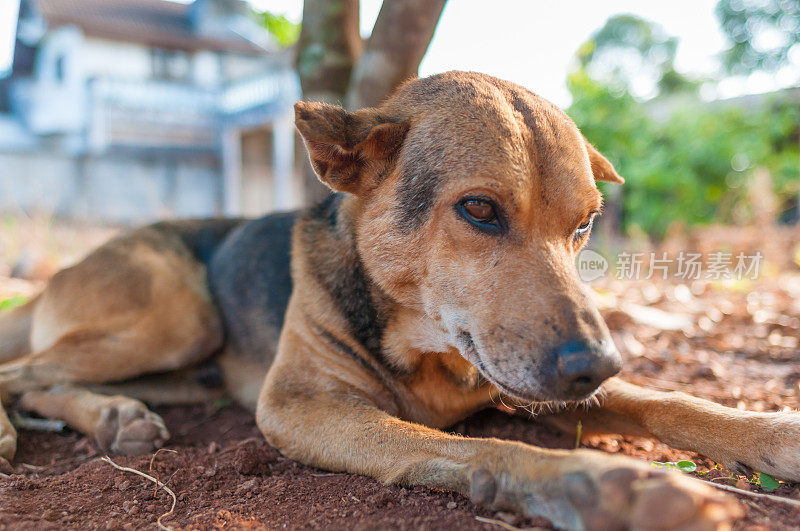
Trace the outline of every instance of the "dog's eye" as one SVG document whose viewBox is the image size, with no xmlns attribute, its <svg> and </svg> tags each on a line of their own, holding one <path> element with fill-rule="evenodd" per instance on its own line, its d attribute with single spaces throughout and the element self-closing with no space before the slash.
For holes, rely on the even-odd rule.
<svg viewBox="0 0 800 531">
<path fill-rule="evenodd" d="M 588 219 L 575 230 L 573 234 L 576 239 L 580 238 L 588 234 L 592 226 L 595 215 L 593 213 Z"/>
<path fill-rule="evenodd" d="M 462 200 L 455 206 L 458 213 L 473 225 L 482 230 L 488 232 L 495 232 L 500 230 L 500 226 L 497 214 L 496 208 L 493 203 L 486 199 L 469 197 Z"/>
<path fill-rule="evenodd" d="M 463 205 L 465 213 L 474 221 L 482 223 L 490 222 L 495 219 L 494 207 L 489 203 L 483 200 L 477 199 L 470 199 L 465 201 Z"/>
</svg>

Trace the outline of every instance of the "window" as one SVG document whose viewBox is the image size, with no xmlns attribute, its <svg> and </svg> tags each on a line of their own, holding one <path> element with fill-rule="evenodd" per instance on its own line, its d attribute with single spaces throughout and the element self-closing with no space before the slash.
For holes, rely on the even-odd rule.
<svg viewBox="0 0 800 531">
<path fill-rule="evenodd" d="M 157 79 L 170 80 L 185 80 L 189 72 L 189 62 L 188 57 L 185 52 L 159 49 L 151 49 L 151 60 L 153 77 Z"/>
<path fill-rule="evenodd" d="M 55 80 L 60 83 L 63 83 L 66 77 L 66 57 L 62 54 L 55 57 L 54 70 Z"/>
</svg>

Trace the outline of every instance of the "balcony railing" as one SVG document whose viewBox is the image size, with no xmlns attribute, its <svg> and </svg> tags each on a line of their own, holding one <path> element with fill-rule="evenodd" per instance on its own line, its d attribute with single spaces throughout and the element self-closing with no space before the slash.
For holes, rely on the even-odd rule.
<svg viewBox="0 0 800 531">
<path fill-rule="evenodd" d="M 299 93 L 296 77 L 292 71 L 277 70 L 252 78 L 235 82 L 217 89 L 202 88 L 186 83 L 153 80 L 137 81 L 99 78 L 69 87 L 45 86 L 33 80 L 20 80 L 19 107 L 34 134 L 72 133 L 85 131 L 89 150 L 99 152 L 110 146 L 158 148 L 188 147 L 209 151 L 218 147 L 218 133 L 223 125 L 250 125 L 269 122 L 279 112 L 284 112 Z"/>
</svg>

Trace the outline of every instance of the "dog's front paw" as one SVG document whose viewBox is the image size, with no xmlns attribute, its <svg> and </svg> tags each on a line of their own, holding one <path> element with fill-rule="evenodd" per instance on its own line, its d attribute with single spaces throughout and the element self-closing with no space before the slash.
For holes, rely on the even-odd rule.
<svg viewBox="0 0 800 531">
<path fill-rule="evenodd" d="M 629 459 L 608 459 L 603 456 L 591 456 L 582 467 L 554 478 L 538 477 L 534 472 L 528 477 L 520 477 L 519 472 L 494 474 L 485 469 L 473 470 L 471 478 L 471 497 L 474 502 L 500 510 L 513 510 L 528 516 L 546 516 L 558 526 L 570 529 L 659 529 L 708 530 L 727 529 L 732 521 L 742 516 L 742 510 L 734 499 L 696 480 L 682 476 L 678 473 L 654 470 L 643 463 Z M 565 468 L 571 468 L 576 464 L 572 461 Z"/>
<path fill-rule="evenodd" d="M 95 428 L 95 438 L 102 449 L 115 453 L 126 455 L 134 455 L 150 453 L 162 446 L 170 436 L 160 416 L 148 410 L 144 404 L 136 400 L 130 399 L 126 399 L 109 405 L 103 409 Z"/>
<path fill-rule="evenodd" d="M 566 496 L 581 516 L 585 529 L 606 529 L 610 527 L 622 529 L 673 529 L 712 530 L 728 528 L 733 520 L 743 515 L 741 508 L 734 499 L 700 482 L 683 476 L 676 472 L 654 471 L 628 467 L 608 469 L 595 477 L 582 472 L 574 473 L 564 478 Z"/>
</svg>

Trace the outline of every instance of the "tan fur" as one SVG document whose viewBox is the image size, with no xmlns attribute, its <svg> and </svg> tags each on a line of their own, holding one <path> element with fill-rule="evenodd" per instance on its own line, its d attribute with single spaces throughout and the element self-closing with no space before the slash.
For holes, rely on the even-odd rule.
<svg viewBox="0 0 800 531">
<path fill-rule="evenodd" d="M 591 366 L 604 379 L 618 369 L 607 329 L 574 273 L 573 258 L 587 238 L 573 235 L 601 206 L 595 180 L 623 182 L 610 163 L 584 139 L 572 122 L 554 106 L 516 85 L 478 74 L 454 72 L 405 84 L 382 107 L 350 113 L 329 104 L 298 103 L 295 120 L 320 178 L 333 189 L 348 193 L 329 220 L 306 217 L 295 224 L 292 247 L 293 289 L 274 359 L 272 345 L 265 345 L 261 361 L 241 355 L 228 344 L 216 358 L 229 392 L 255 410 L 257 424 L 269 442 L 293 459 L 326 469 L 366 474 L 384 481 L 454 490 L 495 509 L 545 515 L 565 529 L 723 529 L 742 512 L 732 500 L 686 477 L 655 471 L 637 460 L 587 451 L 550 451 L 508 441 L 459 437 L 438 431 L 501 398 L 515 404 L 563 400 L 548 371 L 548 361 L 563 342 L 578 338 L 599 352 Z M 62 419 L 118 452 L 156 447 L 164 437 L 157 417 L 132 398 L 104 396 L 72 384 L 100 384 L 190 365 L 222 347 L 221 329 L 206 286 L 204 267 L 191 257 L 183 245 L 147 228 L 109 243 L 77 266 L 56 275 L 33 307 L 30 354 L 0 365 L 0 392 L 23 393 L 22 406 Z M 605 403 L 588 414 L 566 413 L 562 420 L 580 415 L 592 429 L 651 434 L 679 448 L 701 451 L 731 467 L 749 467 L 789 479 L 799 480 L 800 433 L 797 414 L 758 414 L 733 410 L 683 395 L 647 391 L 612 378 L 605 385 Z M 346 289 L 340 278 L 326 279 L 341 265 L 354 276 L 360 266 L 373 310 L 383 316 L 379 349 L 369 346 L 354 327 L 334 289 Z M 460 200 L 472 196 L 490 197 L 501 209 L 507 226 L 501 236 L 482 234 L 457 214 Z M 6 437 L 5 457 L 13 456 L 13 430 L 0 415 L 0 442 Z M 13 323 L 0 324 L 19 341 L 27 310 Z M 159 383 L 142 379 L 139 391 L 155 390 Z M 681 510 L 662 512 L 665 503 Z"/>
</svg>

